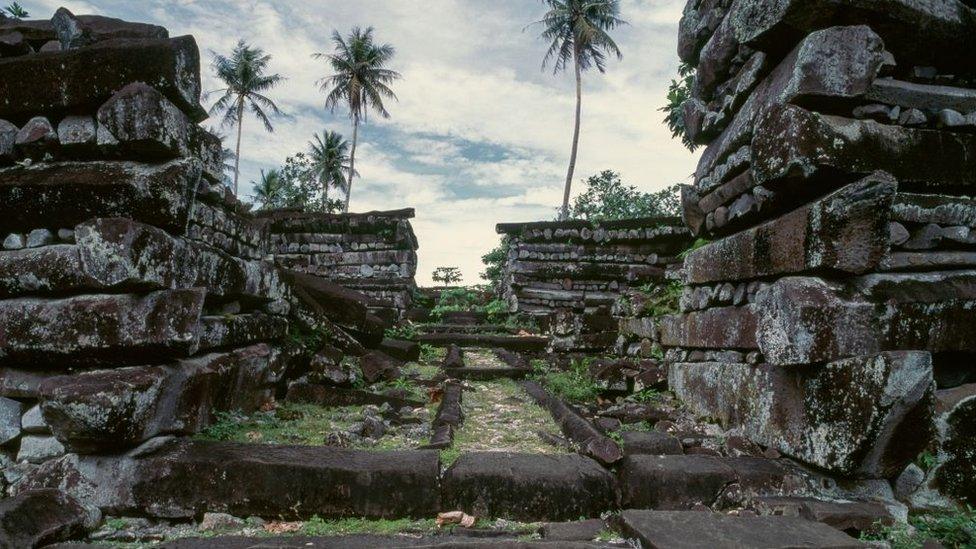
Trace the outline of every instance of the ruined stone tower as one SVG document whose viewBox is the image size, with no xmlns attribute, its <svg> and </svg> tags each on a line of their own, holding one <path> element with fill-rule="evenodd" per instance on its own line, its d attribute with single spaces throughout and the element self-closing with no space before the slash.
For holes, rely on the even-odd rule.
<svg viewBox="0 0 976 549">
<path fill-rule="evenodd" d="M 684 218 L 691 230 L 711 243 L 687 255 L 681 313 L 664 321 L 661 340 L 668 349 L 671 388 L 691 408 L 792 457 L 843 476 L 893 478 L 937 435 L 943 440 L 936 484 L 953 494 L 973 496 L 973 464 L 961 439 L 974 404 L 935 407 L 947 394 L 976 380 L 976 209 L 976 55 L 976 13 L 966 1 L 691 0 L 681 21 L 680 58 L 697 68 L 693 92 L 683 115 L 689 137 L 705 147 L 692 185 L 683 190 Z"/>
</svg>

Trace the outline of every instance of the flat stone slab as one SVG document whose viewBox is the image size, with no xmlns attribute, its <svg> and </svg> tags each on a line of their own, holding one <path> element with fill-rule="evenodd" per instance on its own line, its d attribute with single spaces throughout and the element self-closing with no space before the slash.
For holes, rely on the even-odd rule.
<svg viewBox="0 0 976 549">
<path fill-rule="evenodd" d="M 753 549 L 791 549 L 799 547 L 823 549 L 837 549 L 860 548 L 867 546 L 846 534 L 823 524 L 792 517 L 735 517 L 723 514 L 693 511 L 649 511 L 627 510 L 620 514 L 620 527 L 627 536 L 639 539 L 645 549 L 739 549 L 745 547 Z"/>
<path fill-rule="evenodd" d="M 781 485 L 786 471 L 774 462 L 764 458 L 724 458 L 701 455 L 628 455 L 621 463 L 618 474 L 623 506 L 633 508 L 668 510 L 688 509 L 698 504 L 713 505 L 727 486 L 737 482 L 744 491 L 761 492 Z"/>
<path fill-rule="evenodd" d="M 455 334 L 441 333 L 439 334 L 423 334 L 418 336 L 418 342 L 428 344 L 444 346 L 454 344 L 463 347 L 476 347 L 499 348 L 515 351 L 540 351 L 545 350 L 549 342 L 549 338 L 541 336 L 513 336 L 470 334 Z"/>
<path fill-rule="evenodd" d="M 556 455 L 521 454 L 502 452 L 479 452 L 464 454 L 446 471 L 442 480 L 442 497 L 444 509 L 458 509 L 479 516 L 515 519 L 522 521 L 557 520 L 574 520 L 583 517 L 599 517 L 601 513 L 616 507 L 617 499 L 614 478 L 594 460 L 576 454 Z"/>
<path fill-rule="evenodd" d="M 202 171 L 201 162 L 191 159 L 182 159 L 159 165 L 109 161 L 42 163 L 26 168 L 16 167 L 0 170 L 0 233 L 21 232 L 36 229 L 41 220 L 56 220 L 61 227 L 73 227 L 94 217 L 123 217 L 154 225 L 175 234 L 185 234 Z"/>
<path fill-rule="evenodd" d="M 0 117 L 18 123 L 38 114 L 59 115 L 72 111 L 93 112 L 118 90 L 133 82 L 149 82 L 196 122 L 206 119 L 206 112 L 199 103 L 201 90 L 199 50 L 192 36 L 170 39 L 125 39 L 109 41 L 83 48 L 0 60 L 0 96 L 5 98 L 0 110 Z"/>
<path fill-rule="evenodd" d="M 159 518 L 182 519 L 198 516 L 205 512 L 220 512 L 240 516 L 258 516 L 270 519 L 306 519 L 315 515 L 325 518 L 431 518 L 440 511 L 439 458 L 437 451 L 371 452 L 324 447 L 247 444 L 190 440 L 183 439 L 160 443 L 124 456 L 83 456 L 71 455 L 46 463 L 26 480 L 25 488 L 60 487 L 83 503 L 98 507 L 107 513 L 146 515 Z"/>
<path fill-rule="evenodd" d="M 45 361 L 61 366 L 108 361 L 114 365 L 190 355 L 197 349 L 199 342 L 199 322 L 206 291 L 198 289 L 163 291 L 142 295 L 87 295 L 58 300 L 24 298 L 0 301 L 0 365 L 42 367 Z"/>
</svg>

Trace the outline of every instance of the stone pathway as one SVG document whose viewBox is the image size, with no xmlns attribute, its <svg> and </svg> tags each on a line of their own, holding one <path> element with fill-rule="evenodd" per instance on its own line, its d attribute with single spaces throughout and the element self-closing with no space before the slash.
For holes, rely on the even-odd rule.
<svg viewBox="0 0 976 549">
<path fill-rule="evenodd" d="M 464 392 L 462 407 L 465 413 L 464 423 L 455 435 L 454 450 L 461 453 L 470 452 L 511 452 L 541 454 L 565 453 L 569 451 L 545 442 L 539 437 L 540 432 L 552 437 L 561 437 L 560 430 L 548 412 L 537 405 L 515 381 L 508 379 L 499 379 L 490 381 L 477 381 L 469 382 L 470 389 Z M 483 349 L 473 349 L 465 351 L 465 368 L 503 369 L 508 367 L 491 351 Z"/>
</svg>

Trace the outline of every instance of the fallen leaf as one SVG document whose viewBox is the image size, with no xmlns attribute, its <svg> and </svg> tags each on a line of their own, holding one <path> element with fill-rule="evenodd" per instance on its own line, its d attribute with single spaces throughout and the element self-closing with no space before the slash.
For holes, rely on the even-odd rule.
<svg viewBox="0 0 976 549">
<path fill-rule="evenodd" d="M 264 524 L 264 530 L 269 533 L 274 534 L 293 533 L 301 530 L 303 523 L 299 522 L 289 522 L 273 521 Z"/>
</svg>

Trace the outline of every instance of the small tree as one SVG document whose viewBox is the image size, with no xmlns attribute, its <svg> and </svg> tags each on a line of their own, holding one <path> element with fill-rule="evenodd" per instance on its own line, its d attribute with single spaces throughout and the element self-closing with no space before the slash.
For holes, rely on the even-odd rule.
<svg viewBox="0 0 976 549">
<path fill-rule="evenodd" d="M 442 282 L 446 287 L 454 283 L 462 281 L 462 274 L 459 268 L 455 267 L 437 267 L 433 272 L 432 277 L 435 282 Z"/>
<path fill-rule="evenodd" d="M 625 186 L 617 172 L 606 170 L 586 180 L 586 191 L 575 198 L 571 211 L 571 218 L 592 221 L 599 221 L 658 216 L 675 216 L 679 214 L 680 202 L 677 185 L 654 193 L 645 193 L 632 186 Z"/>
<path fill-rule="evenodd" d="M 693 151 L 698 147 L 687 135 L 684 120 L 684 105 L 691 97 L 691 91 L 695 78 L 695 67 L 683 62 L 679 67 L 678 78 L 671 81 L 667 96 L 667 105 L 658 109 L 666 114 L 664 120 L 671 131 L 674 138 L 681 138 L 682 142 L 689 150 Z"/>
<path fill-rule="evenodd" d="M 492 288 L 497 291 L 501 285 L 503 273 L 504 265 L 507 260 L 509 249 L 509 235 L 503 236 L 499 245 L 486 254 L 482 256 L 482 262 L 486 266 L 485 271 L 480 274 L 481 278 L 489 282 Z"/>
</svg>

